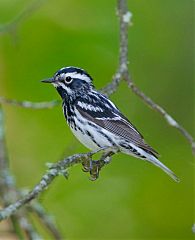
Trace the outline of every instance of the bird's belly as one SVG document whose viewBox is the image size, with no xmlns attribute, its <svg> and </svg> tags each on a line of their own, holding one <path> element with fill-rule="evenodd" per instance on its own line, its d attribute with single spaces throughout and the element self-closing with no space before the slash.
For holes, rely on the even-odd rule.
<svg viewBox="0 0 195 240">
<path fill-rule="evenodd" d="M 92 150 L 98 149 L 98 146 L 92 141 L 90 137 L 79 130 L 78 129 L 76 130 L 72 128 L 71 129 L 76 138 L 84 145 L 88 148 Z"/>
<path fill-rule="evenodd" d="M 76 138 L 84 145 L 88 148 L 92 150 L 96 150 L 102 147 L 111 146 L 113 145 L 108 141 L 108 139 L 103 136 L 100 132 L 94 131 L 92 129 L 88 128 L 81 128 L 81 130 L 78 129 L 78 127 L 76 131 L 74 128 L 71 128 L 72 131 Z"/>
</svg>

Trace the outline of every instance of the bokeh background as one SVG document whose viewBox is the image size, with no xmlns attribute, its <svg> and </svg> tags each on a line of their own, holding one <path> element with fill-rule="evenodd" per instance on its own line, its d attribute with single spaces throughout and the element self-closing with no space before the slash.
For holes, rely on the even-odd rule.
<svg viewBox="0 0 195 240">
<path fill-rule="evenodd" d="M 88 174 L 81 172 L 81 166 L 77 166 L 70 169 L 70 177 L 67 182 L 63 177 L 58 177 L 52 184 L 48 190 L 41 195 L 40 200 L 49 212 L 53 214 L 59 228 L 68 239 L 193 239 L 192 227 L 194 220 L 194 183 L 193 179 L 194 165 L 191 149 L 186 140 L 178 131 L 170 127 L 160 115 L 149 108 L 128 89 L 125 83 L 122 83 L 117 92 L 110 97 L 128 118 L 133 122 L 149 142 L 161 155 L 161 160 L 181 178 L 181 182 L 177 184 L 159 169 L 147 163 L 122 154 L 113 157 L 113 162 L 102 170 L 100 178 L 94 182 L 88 181 Z M 119 31 L 118 20 L 116 16 L 116 1 L 64 0 L 51 1 L 39 1 L 40 6 L 33 12 L 28 12 L 25 19 L 21 21 L 14 36 L 6 32 L 0 34 L 0 95 L 5 97 L 19 100 L 42 101 L 60 99 L 55 90 L 52 86 L 41 84 L 40 80 L 52 76 L 55 71 L 64 66 L 74 65 L 84 68 L 93 76 L 95 87 L 100 88 L 109 83 L 118 65 L 119 39 Z M 193 107 L 194 103 L 193 92 L 193 0 L 144 0 L 140 1 L 128 0 L 129 8 L 133 15 L 133 25 L 129 30 L 129 68 L 135 82 L 145 93 L 162 106 L 193 135 Z M 61 106 L 48 110 L 34 110 L 4 105 L 6 120 L 6 133 L 11 169 L 15 176 L 18 187 L 31 189 L 40 179 L 46 168 L 45 163 L 54 162 L 64 156 L 87 151 L 74 137 L 66 124 L 62 113 Z M 13 19 L 33 2 L 22 0 L 0 0 L 0 24 L 6 23 Z"/>
</svg>

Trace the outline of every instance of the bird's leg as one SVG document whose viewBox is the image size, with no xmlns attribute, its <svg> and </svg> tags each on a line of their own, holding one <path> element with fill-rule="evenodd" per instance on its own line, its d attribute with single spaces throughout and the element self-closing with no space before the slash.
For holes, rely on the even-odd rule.
<svg viewBox="0 0 195 240">
<path fill-rule="evenodd" d="M 83 170 L 85 172 L 89 172 L 90 174 L 90 180 L 95 180 L 99 177 L 99 173 L 102 167 L 107 164 L 110 163 L 111 159 L 111 156 L 118 152 L 118 149 L 111 148 L 107 148 L 105 149 L 107 150 L 103 149 L 104 150 L 100 159 L 98 160 L 92 160 L 92 158 L 91 157 L 86 159 L 82 162 Z"/>
<path fill-rule="evenodd" d="M 90 172 L 90 168 L 91 169 L 93 164 L 92 163 L 93 159 L 92 161 L 92 155 L 82 161 L 82 163 L 83 169 L 81 169 L 85 172 Z M 103 147 L 101 149 L 95 150 L 93 154 L 97 153 L 105 149 L 108 149 Z"/>
<path fill-rule="evenodd" d="M 101 156 L 100 160 L 94 161 L 90 161 L 90 180 L 94 181 L 95 180 L 99 177 L 99 173 L 102 167 L 107 164 L 110 163 L 111 159 L 111 156 L 116 153 L 110 150 L 109 151 L 103 152 L 102 156 Z"/>
<path fill-rule="evenodd" d="M 103 152 L 103 153 L 99 161 L 102 161 L 106 164 L 110 163 L 111 159 L 111 156 L 115 154 L 116 153 L 110 150 L 109 151 Z"/>
</svg>

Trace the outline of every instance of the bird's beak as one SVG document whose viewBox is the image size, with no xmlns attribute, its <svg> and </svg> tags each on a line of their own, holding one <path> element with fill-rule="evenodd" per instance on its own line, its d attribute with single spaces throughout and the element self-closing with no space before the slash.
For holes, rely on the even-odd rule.
<svg viewBox="0 0 195 240">
<path fill-rule="evenodd" d="M 54 78 L 49 78 L 47 79 L 41 80 L 41 82 L 46 83 L 53 83 L 54 82 Z"/>
</svg>

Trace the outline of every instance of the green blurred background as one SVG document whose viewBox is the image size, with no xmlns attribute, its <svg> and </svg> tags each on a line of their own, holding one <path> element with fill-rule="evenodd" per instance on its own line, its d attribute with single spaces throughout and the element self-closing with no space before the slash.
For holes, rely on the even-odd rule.
<svg viewBox="0 0 195 240">
<path fill-rule="evenodd" d="M 194 184 L 193 180 L 194 164 L 190 146 L 181 134 L 176 130 L 170 127 L 160 115 L 149 108 L 127 88 L 126 84 L 122 83 L 117 92 L 110 97 L 128 118 L 133 122 L 145 137 L 147 141 L 161 154 L 161 160 L 181 178 L 181 182 L 177 184 L 159 169 L 149 164 L 126 155 L 120 154 L 114 157 L 112 163 L 102 170 L 100 178 L 94 182 L 88 181 L 88 175 L 81 171 L 81 166 L 73 167 L 70 171 L 70 177 L 68 181 L 59 176 L 45 193 L 41 195 L 40 200 L 49 212 L 54 215 L 59 228 L 68 239 L 193 239 L 192 226 L 194 222 Z M 116 16 L 116 1 L 64 0 L 40 1 L 41 6 L 21 22 L 14 38 L 9 33 L 0 34 L 0 95 L 5 97 L 19 100 L 42 101 L 60 99 L 52 86 L 41 84 L 40 80 L 52 76 L 55 71 L 64 66 L 74 65 L 84 68 L 93 76 L 95 86 L 100 89 L 109 82 L 118 65 L 119 31 L 118 20 Z M 193 135 L 193 30 L 193 0 L 128 0 L 129 8 L 133 15 L 133 25 L 129 30 L 129 68 L 135 82 L 145 93 L 162 106 Z M 68 156 L 72 154 L 87 151 L 74 137 L 66 124 L 62 113 L 61 106 L 48 110 L 38 110 L 26 109 L 5 105 L 7 143 L 9 152 L 11 169 L 15 175 L 18 187 L 31 189 L 39 180 L 46 168 L 45 163 L 58 161 L 62 156 Z M 33 2 L 25 0 L 0 0 L 0 20 L 1 24 L 8 22 L 16 16 L 27 6 Z"/>
</svg>

